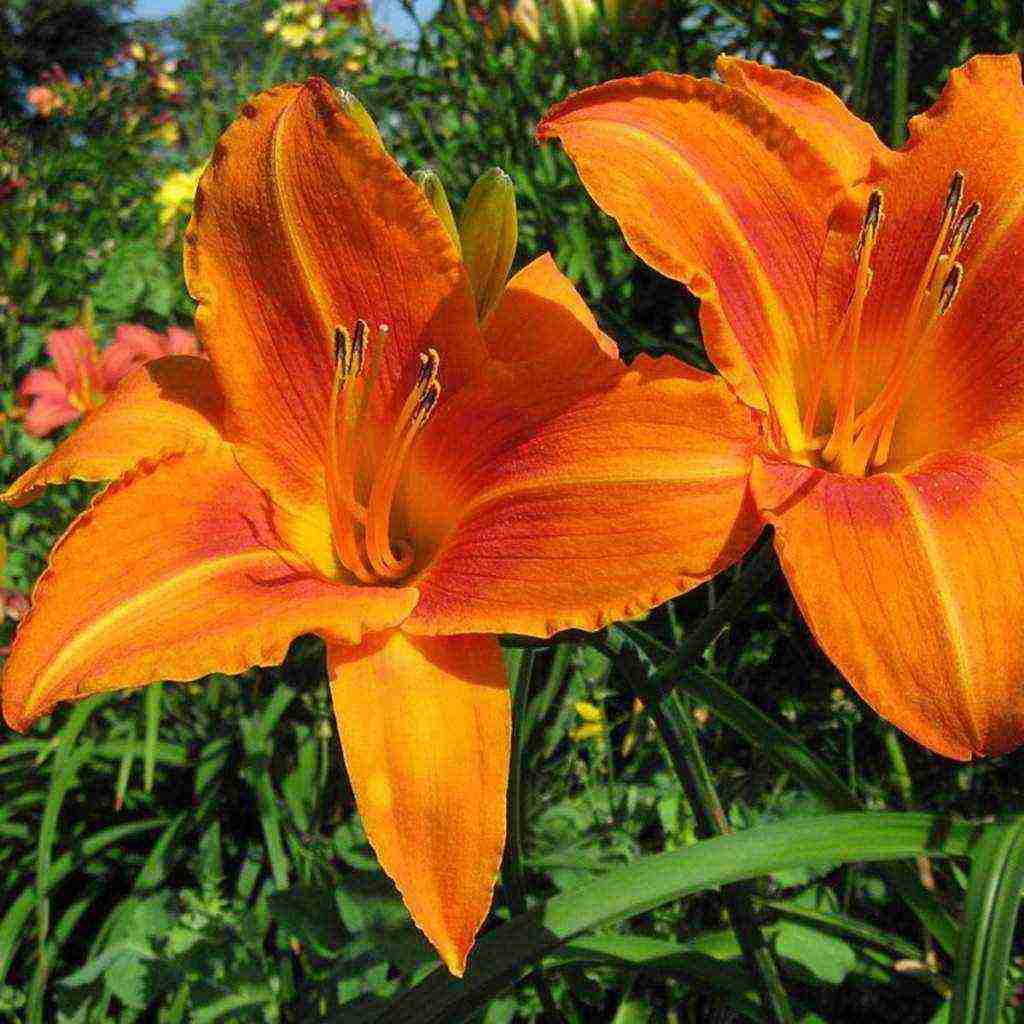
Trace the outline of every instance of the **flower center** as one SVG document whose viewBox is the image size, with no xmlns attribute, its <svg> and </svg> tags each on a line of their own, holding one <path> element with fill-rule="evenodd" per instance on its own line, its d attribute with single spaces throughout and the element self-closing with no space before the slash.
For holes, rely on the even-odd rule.
<svg viewBox="0 0 1024 1024">
<path fill-rule="evenodd" d="M 872 191 L 852 255 L 856 268 L 853 290 L 844 314 L 812 382 L 811 397 L 803 420 L 804 436 L 811 438 L 807 450 L 820 452 L 821 462 L 841 473 L 862 476 L 885 465 L 889 461 L 895 425 L 923 353 L 936 330 L 941 317 L 949 310 L 957 295 L 965 271 L 958 258 L 982 209 L 976 200 L 960 213 L 964 192 L 964 175 L 958 170 L 953 175 L 944 202 L 941 223 L 927 261 L 912 298 L 897 346 L 898 356 L 883 386 L 869 403 L 858 411 L 858 364 L 864 306 L 874 276 L 870 265 L 883 220 L 883 196 L 880 190 Z M 840 384 L 831 431 L 815 436 L 825 379 L 832 361 L 841 355 L 842 361 Z"/>
<path fill-rule="evenodd" d="M 408 572 L 415 558 L 411 546 L 406 540 L 390 541 L 391 512 L 402 470 L 413 442 L 430 417 L 440 395 L 439 356 L 433 348 L 420 355 L 420 372 L 395 422 L 386 447 L 371 475 L 372 479 L 361 498 L 357 493 L 360 431 L 365 431 L 364 418 L 388 329 L 385 324 L 378 326 L 376 344 L 371 346 L 367 321 L 358 319 L 351 334 L 342 326 L 334 329 L 335 369 L 329 410 L 326 478 L 334 547 L 341 564 L 364 583 L 398 580 Z"/>
</svg>

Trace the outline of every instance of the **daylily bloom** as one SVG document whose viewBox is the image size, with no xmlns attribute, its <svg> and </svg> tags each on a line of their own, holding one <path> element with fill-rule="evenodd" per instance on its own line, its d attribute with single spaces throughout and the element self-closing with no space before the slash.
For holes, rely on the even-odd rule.
<svg viewBox="0 0 1024 1024">
<path fill-rule="evenodd" d="M 186 355 L 197 356 L 201 354 L 196 336 L 183 328 L 171 326 L 165 336 L 139 324 L 122 324 L 116 328 L 115 339 L 104 352 L 104 358 L 119 380 L 136 367 L 152 360 L 169 355 Z"/>
<path fill-rule="evenodd" d="M 870 705 L 924 745 L 956 759 L 1009 751 L 1024 738 L 1024 430 L 1022 195 L 1024 93 L 1018 56 L 984 56 L 954 71 L 935 106 L 911 121 L 909 143 L 892 152 L 825 87 L 782 71 L 723 56 L 717 65 L 725 84 L 663 73 L 611 82 L 577 94 L 550 111 L 538 134 L 561 140 L 597 205 L 616 218 L 637 255 L 699 296 L 706 351 L 760 426 L 745 515 L 774 525 L 776 549 L 795 596 L 820 646 Z"/>
<path fill-rule="evenodd" d="M 326 642 L 328 675 L 345 759 L 366 833 L 414 917 L 452 971 L 459 973 L 490 902 L 502 850 L 510 733 L 509 699 L 497 633 L 548 636 L 568 626 L 589 629 L 640 612 L 713 575 L 751 542 L 751 535 L 719 536 L 718 522 L 737 520 L 753 450 L 748 414 L 722 384 L 671 359 L 639 359 L 628 369 L 568 281 L 545 256 L 515 275 L 482 325 L 466 268 L 430 202 L 362 123 L 356 107 L 317 78 L 252 99 L 216 147 L 185 236 L 186 279 L 198 303 L 196 328 L 210 359 L 170 356 L 139 369 L 50 456 L 7 489 L 5 501 L 26 502 L 47 484 L 76 478 L 114 480 L 55 547 L 7 662 L 2 684 L 4 716 L 21 730 L 60 701 L 166 678 L 185 680 L 279 662 L 296 635 L 315 632 Z"/>
<path fill-rule="evenodd" d="M 21 401 L 27 407 L 24 419 L 25 431 L 40 438 L 73 421 L 89 410 L 98 407 L 128 369 L 116 352 L 112 358 L 109 349 L 100 354 L 93 339 L 83 327 L 52 331 L 47 340 L 47 349 L 53 365 L 52 369 L 34 369 L 25 376 L 19 390 Z"/>
</svg>

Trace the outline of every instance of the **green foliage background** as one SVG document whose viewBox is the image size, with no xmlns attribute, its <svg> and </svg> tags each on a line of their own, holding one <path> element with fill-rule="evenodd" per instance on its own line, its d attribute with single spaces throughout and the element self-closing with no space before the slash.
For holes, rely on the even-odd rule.
<svg viewBox="0 0 1024 1024">
<path fill-rule="evenodd" d="M 549 104 L 584 85 L 659 68 L 707 76 L 721 50 L 775 63 L 830 85 L 897 141 L 906 115 L 932 102 L 951 67 L 977 52 L 1009 52 L 1023 45 L 1017 2 L 672 2 L 648 30 L 613 32 L 604 24 L 576 48 L 560 39 L 551 9 L 544 9 L 544 43 L 536 48 L 446 4 L 411 43 L 355 28 L 331 42 L 326 57 L 288 48 L 260 28 L 275 6 L 264 0 L 194 0 L 182 16 L 162 25 L 134 23 L 130 33 L 181 60 L 182 102 L 172 103 L 143 75 L 103 68 L 111 37 L 58 42 L 1 81 L 0 179 L 25 181 L 0 207 L 0 408 L 12 413 L 19 380 L 44 360 L 45 335 L 91 311 L 101 338 L 122 322 L 188 326 L 192 310 L 179 269 L 183 215 L 162 224 L 154 195 L 164 177 L 202 163 L 242 100 L 258 89 L 316 72 L 355 92 L 375 115 L 388 145 L 408 171 L 433 166 L 457 206 L 481 171 L 498 164 L 516 182 L 521 223 L 517 265 L 549 249 L 626 352 L 669 351 L 703 364 L 693 300 L 630 255 L 614 225 L 594 208 L 559 149 L 534 143 L 532 129 Z M 94 699 L 60 711 L 22 738 L 0 728 L 0 1022 L 371 1021 L 384 1003 L 430 973 L 436 963 L 365 843 L 338 749 L 318 643 L 297 641 L 284 667 Z M 1015 1020 L 1022 976 L 1011 940 L 1020 891 L 1013 823 L 944 847 L 933 835 L 939 819 L 848 819 L 814 846 L 812 814 L 906 808 L 976 820 L 1022 812 L 1021 756 L 955 766 L 904 742 L 866 710 L 818 651 L 776 573 L 721 637 L 701 652 L 678 706 L 696 730 L 731 827 L 715 870 L 745 863 L 757 928 L 778 959 L 795 1021 Z M 593 644 L 563 643 L 508 657 L 532 695 L 521 710 L 524 889 L 530 906 L 555 896 L 545 927 L 581 936 L 545 961 L 545 984 L 473 981 L 460 1010 L 492 1024 L 542 1020 L 548 992 L 566 1020 L 632 1022 L 764 1019 L 720 894 L 681 882 L 700 829 L 649 719 L 638 713 L 621 663 Z M 88 487 L 58 489 L 24 511 L 0 510 L 9 555 L 1 584 L 28 592 L 50 546 L 88 499 Z M 662 608 L 618 639 L 640 676 L 688 636 L 730 582 L 724 578 Z M 30 118 L 19 91 L 53 59 L 85 79 L 66 108 L 50 119 Z M 0 479 L 9 480 L 50 450 L 52 441 L 28 438 L 14 418 L 0 426 Z M 388 1020 L 458 1019 L 432 980 Z M 661 899 L 629 905 L 630 873 L 611 873 L 655 853 Z M 28 4 L 0 15 L 0 65 L 28 38 Z M 859 863 L 921 851 L 952 855 L 904 869 Z M 600 708 L 599 728 L 581 737 L 578 701 Z M 521 974 L 540 947 L 529 935 L 507 982 Z M 509 918 L 507 890 L 499 886 L 489 929 Z M 156 132 L 165 114 L 181 127 L 176 143 Z M 984 897 L 997 878 L 1010 879 L 1000 900 Z M 499 939 L 478 955 L 498 964 Z M 965 970 L 978 942 L 988 953 Z M 624 910 L 604 912 L 626 889 Z"/>
</svg>

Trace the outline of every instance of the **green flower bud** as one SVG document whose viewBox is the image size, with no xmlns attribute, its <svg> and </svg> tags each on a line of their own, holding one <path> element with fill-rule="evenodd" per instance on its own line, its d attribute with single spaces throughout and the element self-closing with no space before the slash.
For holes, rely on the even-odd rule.
<svg viewBox="0 0 1024 1024">
<path fill-rule="evenodd" d="M 504 289 L 515 253 L 518 235 L 516 202 L 513 182 L 501 169 L 494 168 L 481 176 L 473 186 L 462 210 L 459 223 L 462 253 L 476 300 L 478 319 L 482 322 L 496 304 Z"/>
<path fill-rule="evenodd" d="M 412 179 L 421 189 L 451 238 L 457 250 L 461 253 L 461 248 L 459 232 L 456 226 L 454 216 L 445 189 L 438 175 L 431 169 L 416 170 L 412 175 Z"/>
</svg>

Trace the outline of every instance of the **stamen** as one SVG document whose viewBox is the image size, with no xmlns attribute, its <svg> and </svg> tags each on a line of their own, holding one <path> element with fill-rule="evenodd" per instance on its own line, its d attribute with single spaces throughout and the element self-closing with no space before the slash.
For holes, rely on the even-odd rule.
<svg viewBox="0 0 1024 1024">
<path fill-rule="evenodd" d="M 963 280 L 964 268 L 957 258 L 968 240 L 981 211 L 980 203 L 974 201 L 956 220 L 964 195 L 964 174 L 957 170 L 952 176 L 944 202 L 941 223 L 904 321 L 897 359 L 882 389 L 860 414 L 854 415 L 855 388 L 851 376 L 857 348 L 857 337 L 851 339 L 833 433 L 822 453 L 823 461 L 836 463 L 840 472 L 863 475 L 869 463 L 876 467 L 885 465 L 889 458 L 896 422 L 903 400 L 926 346 L 926 341 L 934 332 L 937 322 L 952 306 Z M 855 255 L 862 260 L 877 234 L 880 212 L 869 203 Z M 865 273 L 863 264 L 859 264 L 854 296 L 850 306 L 854 329 L 859 333 L 863 299 L 860 290 L 862 280 L 870 287 L 870 272 Z"/>
<path fill-rule="evenodd" d="M 812 396 L 804 415 L 803 432 L 805 438 L 813 438 L 827 373 L 835 354 L 839 349 L 850 328 L 851 321 L 855 319 L 858 330 L 863 306 L 863 298 L 870 283 L 871 271 L 867 271 L 866 285 L 862 282 L 861 273 L 865 248 L 869 247 L 869 257 L 879 233 L 882 217 L 883 197 L 881 191 L 875 190 L 870 195 L 858 239 L 852 254 L 858 269 L 853 292 L 840 321 L 839 327 L 822 357 L 812 388 Z M 825 438 L 820 445 L 812 440 L 805 445 L 806 450 L 814 450 L 827 443 Z M 844 382 L 850 365 L 847 360 L 844 372 Z M 859 294 L 861 305 L 860 310 L 855 309 Z M 862 283 L 866 290 L 861 292 Z"/>
<path fill-rule="evenodd" d="M 373 577 L 360 552 L 355 534 L 355 519 L 365 519 L 365 512 L 355 501 L 353 476 L 351 472 L 352 461 L 347 426 L 347 407 L 351 393 L 352 373 L 356 365 L 352 340 L 347 330 L 339 325 L 334 332 L 335 369 L 328 415 L 328 448 L 326 464 L 326 482 L 329 512 L 335 550 L 341 564 L 364 583 L 372 582 Z M 356 337 L 360 339 L 360 347 L 365 346 L 365 331 L 360 331 L 357 324 Z"/>
<path fill-rule="evenodd" d="M 375 477 L 368 504 L 365 541 L 368 559 L 373 570 L 379 577 L 386 579 L 398 579 L 407 572 L 412 562 L 412 550 L 407 543 L 399 542 L 393 550 L 390 540 L 390 520 L 393 501 L 404 463 L 413 442 L 429 418 L 439 398 L 441 387 L 438 377 L 439 357 L 435 349 L 431 349 L 420 355 L 421 365 L 417 379 L 397 419 L 389 446 Z"/>
<path fill-rule="evenodd" d="M 858 265 L 853 294 L 849 309 L 849 342 L 844 361 L 843 377 L 832 435 L 821 455 L 826 462 L 833 462 L 841 451 L 849 447 L 853 437 L 856 408 L 858 357 L 863 310 L 873 277 L 870 262 L 879 234 L 882 216 L 882 193 L 877 190 L 872 193 L 868 203 L 861 232 L 854 253 Z"/>
</svg>

